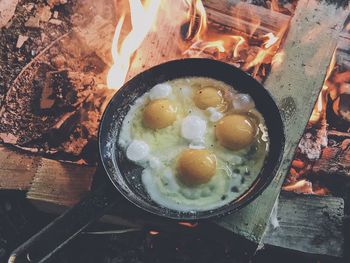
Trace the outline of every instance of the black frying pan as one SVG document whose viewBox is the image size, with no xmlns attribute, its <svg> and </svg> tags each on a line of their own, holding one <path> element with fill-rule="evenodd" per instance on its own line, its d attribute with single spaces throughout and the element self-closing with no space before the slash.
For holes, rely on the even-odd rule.
<svg viewBox="0 0 350 263">
<path fill-rule="evenodd" d="M 183 59 L 165 63 L 152 68 L 138 75 L 124 85 L 112 98 L 103 115 L 99 132 L 99 150 L 103 169 L 108 176 L 111 182 L 102 183 L 98 188 L 90 193 L 83 201 L 66 212 L 13 252 L 8 262 L 43 262 L 50 258 L 58 250 L 91 223 L 103 215 L 107 209 L 116 204 L 118 191 L 133 204 L 151 213 L 164 217 L 182 220 L 195 220 L 221 216 L 238 210 L 256 198 L 269 184 L 273 178 L 281 158 L 284 145 L 284 139 L 283 124 L 280 113 L 273 99 L 260 83 L 247 74 L 231 65 L 225 63 L 207 59 Z M 119 150 L 116 143 L 123 120 L 129 109 L 136 99 L 152 88 L 155 84 L 178 78 L 192 76 L 199 76 L 213 78 L 224 82 L 232 86 L 240 92 L 249 93 L 254 100 L 257 108 L 264 116 L 270 139 L 270 148 L 262 169 L 257 178 L 248 190 L 237 199 L 221 207 L 209 211 L 189 212 L 181 212 L 163 207 L 152 201 L 142 186 L 140 177 L 142 168 L 127 160 L 123 151 Z"/>
</svg>

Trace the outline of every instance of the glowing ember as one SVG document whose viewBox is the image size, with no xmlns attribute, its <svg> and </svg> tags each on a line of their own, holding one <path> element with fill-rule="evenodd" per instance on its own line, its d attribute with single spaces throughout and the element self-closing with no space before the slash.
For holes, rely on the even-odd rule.
<svg viewBox="0 0 350 263">
<path fill-rule="evenodd" d="M 113 64 L 108 72 L 107 81 L 108 88 L 119 89 L 123 84 L 129 68 L 131 58 L 134 53 L 139 47 L 151 29 L 154 23 L 160 3 L 160 0 L 149 0 L 142 4 L 140 0 L 129 0 L 131 23 L 132 28 L 119 47 L 120 34 L 124 21 L 125 14 L 123 14 L 117 24 L 112 44 L 112 52 Z"/>
<path fill-rule="evenodd" d="M 149 233 L 151 235 L 158 235 L 159 233 L 159 232 L 154 230 L 150 230 Z"/>
<path fill-rule="evenodd" d="M 181 222 L 177 223 L 183 226 L 190 227 L 188 228 L 193 228 L 198 226 L 198 223 L 183 222 Z"/>
<path fill-rule="evenodd" d="M 312 194 L 314 193 L 312 189 L 312 183 L 304 179 L 292 184 L 288 185 L 283 187 L 283 190 L 288 191 L 292 191 L 298 193 Z"/>
</svg>

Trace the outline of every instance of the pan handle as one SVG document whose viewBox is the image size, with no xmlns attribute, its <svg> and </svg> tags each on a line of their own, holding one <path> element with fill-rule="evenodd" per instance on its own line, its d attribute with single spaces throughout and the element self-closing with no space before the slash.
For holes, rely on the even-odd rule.
<svg viewBox="0 0 350 263">
<path fill-rule="evenodd" d="M 53 255 L 76 236 L 84 229 L 104 214 L 108 208 L 110 208 L 117 203 L 118 199 L 117 191 L 110 182 L 105 181 L 105 182 L 87 195 L 82 201 L 67 211 L 45 227 L 39 232 L 33 236 L 23 244 L 13 251 L 9 259 L 8 263 L 19 263 L 48 262 L 53 259 Z"/>
</svg>

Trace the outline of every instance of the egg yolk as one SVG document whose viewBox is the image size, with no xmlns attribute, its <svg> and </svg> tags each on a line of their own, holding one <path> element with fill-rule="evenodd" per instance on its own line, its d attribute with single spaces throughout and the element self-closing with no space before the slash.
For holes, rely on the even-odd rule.
<svg viewBox="0 0 350 263">
<path fill-rule="evenodd" d="M 187 149 L 182 152 L 179 157 L 177 163 L 177 167 L 178 177 L 181 182 L 188 186 L 195 186 L 201 184 L 207 183 L 215 175 L 216 169 L 216 159 L 215 155 L 204 149 Z"/>
<path fill-rule="evenodd" d="M 217 107 L 222 105 L 224 101 L 222 96 L 221 91 L 213 87 L 205 87 L 200 89 L 195 93 L 194 98 L 195 105 L 199 108 L 203 110 L 204 110 L 210 107 Z"/>
<path fill-rule="evenodd" d="M 145 108 L 143 112 L 143 122 L 146 127 L 153 129 L 159 129 L 164 128 L 172 124 L 176 119 L 176 113 L 177 109 L 176 108 L 169 100 L 165 99 L 160 99 L 158 100 L 154 100 L 149 103 Z"/>
<path fill-rule="evenodd" d="M 239 150 L 244 148 L 248 146 L 253 142 L 256 131 L 256 127 L 252 120 L 248 116 L 236 114 L 232 114 L 224 117 L 217 123 L 215 130 L 216 137 L 220 144 L 225 147 L 232 150 Z"/>
</svg>

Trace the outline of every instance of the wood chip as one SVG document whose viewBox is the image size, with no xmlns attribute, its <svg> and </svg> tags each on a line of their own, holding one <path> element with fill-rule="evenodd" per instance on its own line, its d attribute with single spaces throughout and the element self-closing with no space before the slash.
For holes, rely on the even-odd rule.
<svg viewBox="0 0 350 263">
<path fill-rule="evenodd" d="M 29 13 L 34 7 L 34 4 L 32 3 L 30 3 L 23 6 Z"/>
<path fill-rule="evenodd" d="M 62 5 L 67 3 L 67 0 L 47 0 L 48 5 L 52 7 L 58 5 Z"/>
<path fill-rule="evenodd" d="M 50 20 L 52 14 L 50 10 L 50 7 L 48 6 L 42 6 L 44 7 L 40 7 L 37 12 L 36 17 L 38 17 L 40 21 L 45 22 L 49 21 L 49 18 Z"/>
<path fill-rule="evenodd" d="M 30 17 L 27 21 L 26 20 L 25 27 L 35 28 L 39 28 L 40 27 L 39 22 L 40 22 L 38 17 L 33 17 L 34 16 Z"/>
<path fill-rule="evenodd" d="M 55 100 L 50 98 L 52 96 L 53 92 L 53 88 L 48 85 L 45 85 L 42 90 L 41 98 L 40 99 L 40 109 L 51 109 L 55 102 Z"/>
<path fill-rule="evenodd" d="M 16 7 L 18 3 L 18 0 L 0 0 L 0 28 L 1 28 L 7 25 L 7 24 L 11 19 L 13 16 L 15 12 Z"/>
<path fill-rule="evenodd" d="M 36 15 L 29 18 L 25 24 L 26 27 L 37 28 L 41 27 L 40 26 L 40 22 L 48 22 L 52 15 L 52 13 L 49 6 L 39 6 L 37 10 Z"/>
<path fill-rule="evenodd" d="M 0 132 L 0 138 L 4 143 L 15 144 L 17 143 L 18 137 L 10 133 L 6 133 L 2 132 L 1 134 Z"/>
<path fill-rule="evenodd" d="M 16 48 L 21 48 L 26 41 L 27 41 L 29 37 L 28 36 L 20 35 L 19 36 L 16 44 Z"/>
<path fill-rule="evenodd" d="M 51 19 L 50 18 L 49 23 L 57 25 L 61 25 L 62 23 L 62 21 L 57 19 Z"/>
</svg>

